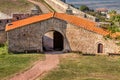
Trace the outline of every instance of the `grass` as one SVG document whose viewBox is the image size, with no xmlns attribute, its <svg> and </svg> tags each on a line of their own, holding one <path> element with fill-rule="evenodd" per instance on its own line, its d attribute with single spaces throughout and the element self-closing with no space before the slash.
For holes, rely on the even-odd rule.
<svg viewBox="0 0 120 80">
<path fill-rule="evenodd" d="M 9 54 L 7 52 L 7 48 L 5 47 L 0 47 L 0 80 L 4 80 L 2 79 L 7 78 L 15 74 L 23 71 L 26 70 L 32 66 L 35 61 L 44 59 L 44 55 L 42 54 L 11 54 L 13 53 Z"/>
<path fill-rule="evenodd" d="M 50 72 L 45 76 L 42 76 L 44 77 L 38 80 L 120 80 L 120 57 L 116 57 L 102 56 L 81 56 L 77 54 L 78 55 L 74 54 L 68 54 L 68 56 L 66 57 L 62 57 L 60 61 L 59 67 Z"/>
<path fill-rule="evenodd" d="M 26 0 L 0 0 L 0 11 L 1 11 L 7 14 L 16 13 L 25 13 L 30 12 L 30 10 L 33 6 L 33 4 L 32 4 Z"/>
</svg>

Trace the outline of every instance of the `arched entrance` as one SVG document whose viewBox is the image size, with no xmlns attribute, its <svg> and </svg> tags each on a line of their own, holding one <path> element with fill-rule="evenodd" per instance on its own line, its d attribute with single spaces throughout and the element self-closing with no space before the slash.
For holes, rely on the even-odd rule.
<svg viewBox="0 0 120 80">
<path fill-rule="evenodd" d="M 64 44 L 64 40 L 63 36 L 60 32 L 56 31 L 50 31 L 46 33 L 45 33 L 42 40 L 43 44 L 43 51 L 62 51 L 63 49 Z"/>
<path fill-rule="evenodd" d="M 99 43 L 98 46 L 97 54 L 98 53 L 103 53 L 103 44 Z"/>
</svg>

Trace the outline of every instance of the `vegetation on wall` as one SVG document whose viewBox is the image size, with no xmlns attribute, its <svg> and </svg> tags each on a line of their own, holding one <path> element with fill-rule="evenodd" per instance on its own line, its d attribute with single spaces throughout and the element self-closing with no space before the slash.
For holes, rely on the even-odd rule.
<svg viewBox="0 0 120 80">
<path fill-rule="evenodd" d="M 120 32 L 120 27 L 117 26 L 113 24 L 114 25 L 112 25 L 107 28 L 111 33 Z"/>
<path fill-rule="evenodd" d="M 105 40 L 111 39 L 113 38 L 109 35 L 111 34 L 109 34 L 105 36 L 104 37 Z"/>
<path fill-rule="evenodd" d="M 120 32 L 120 14 L 116 14 L 116 12 L 114 10 L 110 12 L 112 14 L 110 15 L 114 14 L 113 17 L 112 15 L 110 19 L 111 25 L 108 27 L 106 28 L 112 33 Z"/>
<path fill-rule="evenodd" d="M 116 14 L 118 15 L 115 15 L 111 17 L 111 21 L 115 22 L 113 23 L 120 27 L 120 14 Z"/>
</svg>

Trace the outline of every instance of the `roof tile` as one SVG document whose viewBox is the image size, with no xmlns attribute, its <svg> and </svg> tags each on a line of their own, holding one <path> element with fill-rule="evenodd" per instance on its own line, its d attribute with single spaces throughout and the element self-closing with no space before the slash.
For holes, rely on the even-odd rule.
<svg viewBox="0 0 120 80">
<path fill-rule="evenodd" d="M 6 26 L 6 31 L 12 30 L 17 28 L 22 27 L 26 25 L 34 23 L 40 21 L 48 19 L 52 17 L 53 17 L 53 13 L 49 13 L 47 14 L 36 16 L 34 16 L 29 18 L 16 21 L 11 23 Z"/>
<path fill-rule="evenodd" d="M 18 28 L 22 27 L 26 25 L 41 21 L 54 17 L 68 22 L 75 25 L 83 28 L 87 30 L 92 31 L 99 34 L 104 35 L 104 36 L 109 34 L 109 33 L 101 28 L 97 27 L 97 23 L 94 22 L 83 18 L 77 17 L 73 15 L 69 15 L 64 13 L 46 13 L 48 14 L 39 15 L 35 16 L 25 19 L 17 21 L 11 23 L 11 25 L 7 25 L 6 27 L 6 31 L 8 31 Z"/>
<path fill-rule="evenodd" d="M 97 33 L 102 35 L 106 35 L 109 34 L 109 33 L 101 28 L 97 27 L 97 23 L 94 22 L 83 18 L 77 17 L 72 15 L 68 15 L 63 13 L 56 13 L 55 16 L 56 17 L 60 19 L 64 20 L 71 23 L 75 25 L 83 28 Z"/>
</svg>

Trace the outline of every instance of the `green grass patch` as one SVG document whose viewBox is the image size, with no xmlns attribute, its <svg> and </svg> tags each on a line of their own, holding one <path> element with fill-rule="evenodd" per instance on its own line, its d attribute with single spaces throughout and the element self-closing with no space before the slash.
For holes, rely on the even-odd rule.
<svg viewBox="0 0 120 80">
<path fill-rule="evenodd" d="M 5 45 L 4 47 L 0 47 L 0 80 L 4 80 L 2 79 L 10 76 L 11 76 L 15 74 L 23 71 L 28 69 L 32 66 L 35 61 L 39 60 L 43 60 L 45 58 L 44 54 L 34 54 L 36 53 L 32 54 L 11 54 L 13 53 L 9 54 L 8 55 L 7 48 Z"/>
<path fill-rule="evenodd" d="M 41 59 L 42 61 L 43 57 L 43 54 L 17 54 L 19 55 L 15 54 L 11 54 L 13 55 L 0 55 L 0 80 L 4 78 L 19 72 L 24 70 L 30 68 L 31 65 L 32 67 L 33 62 L 35 62 L 37 60 Z"/>
<path fill-rule="evenodd" d="M 15 12 L 16 13 L 25 13 L 30 12 L 30 10 L 33 6 L 33 4 L 32 4 L 26 0 L 0 0 L 0 11 L 4 12 L 5 13 L 10 14 Z"/>
<path fill-rule="evenodd" d="M 74 56 L 76 54 L 67 54 L 70 55 L 64 58 L 61 58 L 59 66 L 60 67 L 50 72 L 45 76 L 41 79 L 39 80 L 120 80 L 119 75 L 120 77 L 120 57 L 116 57 L 100 56 L 81 56 L 77 54 L 78 55 Z"/>
</svg>

